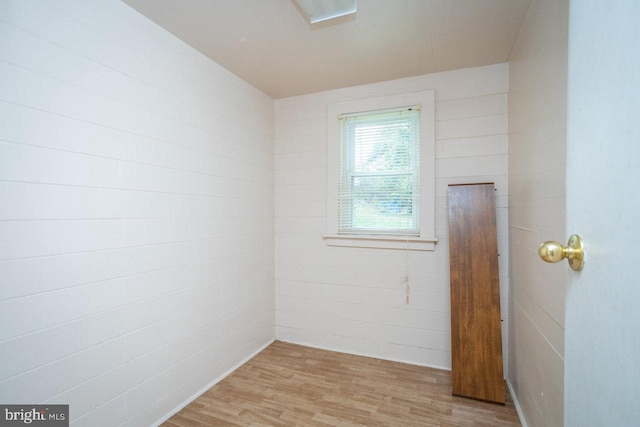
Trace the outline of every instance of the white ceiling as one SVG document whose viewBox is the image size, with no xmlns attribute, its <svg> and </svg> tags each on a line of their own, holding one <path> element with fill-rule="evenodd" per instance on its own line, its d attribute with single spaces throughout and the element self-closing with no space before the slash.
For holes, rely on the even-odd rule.
<svg viewBox="0 0 640 427">
<path fill-rule="evenodd" d="M 308 23 L 291 0 L 122 0 L 230 71 L 274 98 L 279 98 L 436 72 L 506 62 L 532 0 L 358 0 L 358 10 L 356 14 L 312 25 Z"/>
</svg>

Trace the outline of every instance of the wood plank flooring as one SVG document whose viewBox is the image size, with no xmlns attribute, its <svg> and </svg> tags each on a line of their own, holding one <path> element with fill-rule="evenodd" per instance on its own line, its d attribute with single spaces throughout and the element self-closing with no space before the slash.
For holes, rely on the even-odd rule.
<svg viewBox="0 0 640 427">
<path fill-rule="evenodd" d="M 451 373 L 447 371 L 317 349 L 276 341 L 225 379 L 214 386 L 162 425 L 166 427 L 219 426 L 438 426 L 446 427 L 475 426 L 521 426 L 509 392 L 504 406 L 451 396 Z"/>
</svg>

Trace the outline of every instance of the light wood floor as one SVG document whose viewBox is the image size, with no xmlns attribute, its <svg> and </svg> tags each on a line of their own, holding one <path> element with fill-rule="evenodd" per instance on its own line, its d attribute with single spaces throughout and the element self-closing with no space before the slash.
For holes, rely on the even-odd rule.
<svg viewBox="0 0 640 427">
<path fill-rule="evenodd" d="M 451 396 L 451 373 L 447 371 L 317 349 L 276 341 L 248 362 L 164 423 L 164 427 L 209 426 L 453 426 L 521 426 L 511 396 L 507 393 L 507 401 L 505 406 Z"/>
</svg>

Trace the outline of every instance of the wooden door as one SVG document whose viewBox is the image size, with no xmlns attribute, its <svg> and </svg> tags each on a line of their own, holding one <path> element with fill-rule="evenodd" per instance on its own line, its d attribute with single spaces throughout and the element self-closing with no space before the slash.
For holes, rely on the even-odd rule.
<svg viewBox="0 0 640 427">
<path fill-rule="evenodd" d="M 483 184 L 449 185 L 449 229 L 450 263 L 452 361 L 452 394 L 501 404 L 505 402 L 505 392 L 503 370 L 498 262 L 494 186 L 492 182 Z"/>
</svg>

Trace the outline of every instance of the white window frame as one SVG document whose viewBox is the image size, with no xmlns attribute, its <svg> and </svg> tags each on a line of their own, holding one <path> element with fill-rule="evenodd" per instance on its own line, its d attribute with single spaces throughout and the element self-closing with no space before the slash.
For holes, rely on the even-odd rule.
<svg viewBox="0 0 640 427">
<path fill-rule="evenodd" d="M 419 92 L 371 98 L 331 104 L 328 107 L 327 176 L 327 233 L 323 236 L 328 246 L 335 246 L 433 251 L 437 240 L 435 236 L 435 157 L 434 153 L 435 137 L 435 121 L 434 90 L 427 90 Z M 339 117 L 344 114 L 367 112 L 375 113 L 377 111 L 386 110 L 420 104 L 420 182 L 420 236 L 363 234 L 338 234 L 339 151 L 340 147 L 339 126 Z"/>
</svg>

